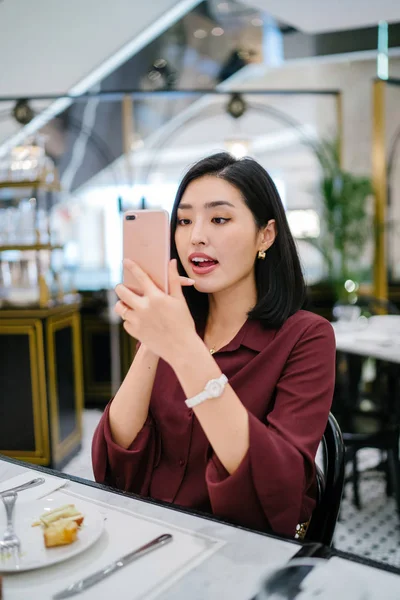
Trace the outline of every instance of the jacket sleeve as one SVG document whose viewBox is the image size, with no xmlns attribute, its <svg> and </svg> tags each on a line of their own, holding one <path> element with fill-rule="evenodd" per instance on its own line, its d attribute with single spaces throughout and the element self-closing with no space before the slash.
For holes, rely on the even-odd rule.
<svg viewBox="0 0 400 600">
<path fill-rule="evenodd" d="M 94 476 L 97 482 L 106 484 L 119 489 L 142 495 L 147 497 L 152 473 L 156 459 L 158 443 L 155 425 L 150 413 L 143 427 L 129 448 L 125 449 L 115 443 L 112 437 L 109 421 L 109 414 L 110 402 L 106 408 L 95 431 L 92 443 L 92 461 Z"/>
<path fill-rule="evenodd" d="M 293 536 L 297 524 L 309 519 L 315 504 L 315 456 L 326 426 L 333 395 L 335 372 L 335 341 L 333 329 L 328 322 L 319 321 L 309 326 L 292 349 L 277 385 L 274 405 L 263 423 L 249 412 L 249 450 L 236 471 L 230 476 L 214 453 L 207 465 L 206 478 L 213 513 L 223 518 L 246 525 L 251 528 L 262 530 L 272 529 L 277 534 Z"/>
</svg>

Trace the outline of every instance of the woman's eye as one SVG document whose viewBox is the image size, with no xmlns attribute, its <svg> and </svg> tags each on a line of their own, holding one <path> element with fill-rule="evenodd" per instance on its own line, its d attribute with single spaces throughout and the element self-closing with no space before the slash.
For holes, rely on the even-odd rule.
<svg viewBox="0 0 400 600">
<path fill-rule="evenodd" d="M 190 224 L 190 220 L 188 219 L 178 219 L 177 224 L 180 226 L 182 226 Z"/>
<path fill-rule="evenodd" d="M 216 224 L 224 224 L 231 220 L 230 218 L 229 218 L 216 217 L 211 220 Z"/>
</svg>

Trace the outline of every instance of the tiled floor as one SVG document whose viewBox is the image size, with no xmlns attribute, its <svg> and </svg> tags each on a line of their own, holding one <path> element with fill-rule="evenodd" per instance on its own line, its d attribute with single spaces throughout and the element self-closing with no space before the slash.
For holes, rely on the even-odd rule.
<svg viewBox="0 0 400 600">
<path fill-rule="evenodd" d="M 385 487 L 385 475 L 381 472 L 372 470 L 363 473 L 360 484 L 360 496 L 362 504 L 361 511 L 354 507 L 351 501 L 352 495 L 351 484 L 346 485 L 345 496 L 342 503 L 340 519 L 337 525 L 334 544 L 337 548 L 400 567 L 400 520 L 397 513 L 394 498 L 386 498 Z"/>
<path fill-rule="evenodd" d="M 361 478 L 360 489 L 362 509 L 358 510 L 353 506 L 351 501 L 352 493 L 351 486 L 347 484 L 342 505 L 340 518 L 335 533 L 334 545 L 339 549 L 357 554 L 400 567 L 400 520 L 397 514 L 393 498 L 387 498 L 385 492 L 385 482 L 383 473 L 373 469 L 379 458 L 373 450 L 362 450 L 359 459 L 360 468 L 364 470 Z M 93 433 L 101 415 L 101 411 L 92 409 L 84 411 L 84 434 L 82 451 L 65 467 L 64 471 L 74 475 L 93 480 L 90 453 Z"/>
</svg>

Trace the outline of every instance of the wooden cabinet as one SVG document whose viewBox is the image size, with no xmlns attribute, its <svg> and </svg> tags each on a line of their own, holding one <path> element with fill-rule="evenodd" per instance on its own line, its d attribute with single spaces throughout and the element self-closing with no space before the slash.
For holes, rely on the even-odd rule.
<svg viewBox="0 0 400 600">
<path fill-rule="evenodd" d="M 0 406 L 1 410 L 0 429 L 0 453 L 19 459 L 59 469 L 81 448 L 82 431 L 83 387 L 79 304 L 75 302 L 42 309 L 8 309 L 0 311 Z"/>
</svg>

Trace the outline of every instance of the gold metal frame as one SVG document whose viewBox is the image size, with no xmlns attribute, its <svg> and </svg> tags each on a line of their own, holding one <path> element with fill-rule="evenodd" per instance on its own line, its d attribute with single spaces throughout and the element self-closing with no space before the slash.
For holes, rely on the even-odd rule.
<svg viewBox="0 0 400 600">
<path fill-rule="evenodd" d="M 60 191 L 61 189 L 60 184 L 57 180 L 52 183 L 47 183 L 41 179 L 31 181 L 0 181 L 0 188 L 22 188 L 20 189 L 29 188 L 33 188 L 48 191 Z"/>
<path fill-rule="evenodd" d="M 342 168 L 343 166 L 343 96 L 342 92 L 338 92 L 336 96 L 336 109 L 337 121 L 338 137 L 339 163 Z"/>
<path fill-rule="evenodd" d="M 132 154 L 134 138 L 134 124 L 133 101 L 132 97 L 128 94 L 124 96 L 122 103 L 122 138 L 127 180 L 128 185 L 132 185 L 134 181 Z"/>
<path fill-rule="evenodd" d="M 386 154 L 385 139 L 385 99 L 386 83 L 381 80 L 373 82 L 373 135 L 372 158 L 373 182 L 375 201 L 375 214 L 374 218 L 375 236 L 374 277 L 374 295 L 378 298 L 387 299 L 388 295 L 387 269 L 386 266 L 386 237 L 385 230 L 387 198 Z"/>
<path fill-rule="evenodd" d="M 49 400 L 50 408 L 50 416 L 52 427 L 52 453 L 54 462 L 59 462 L 66 456 L 80 443 L 82 436 L 83 387 L 80 326 L 80 317 L 78 313 L 75 313 L 60 317 L 49 317 L 47 321 L 47 329 L 46 334 L 48 353 Z M 63 440 L 60 439 L 59 413 L 58 393 L 57 386 L 56 357 L 54 339 L 56 332 L 67 327 L 72 327 L 72 353 L 74 372 L 75 406 L 77 425 L 74 431 Z"/>
<path fill-rule="evenodd" d="M 25 308 L 19 308 L 9 307 L 1 309 L 0 314 L 0 323 L 3 323 L 2 319 L 27 317 L 28 318 L 36 318 L 41 319 L 62 314 L 63 315 L 67 312 L 74 311 L 78 311 L 80 307 L 79 303 L 75 301 L 75 302 L 68 304 L 56 305 L 51 307 L 41 308 L 37 307 Z"/>
<path fill-rule="evenodd" d="M 17 251 L 37 250 L 35 251 L 44 250 L 50 250 L 61 249 L 64 247 L 60 245 L 44 244 L 8 244 L 4 245 L 0 245 L 0 251 L 19 250 Z"/>
<path fill-rule="evenodd" d="M 35 451 L 17 450 L 0 450 L 2 454 L 21 460 L 24 460 L 36 464 L 41 464 L 45 465 L 50 463 L 50 445 L 49 440 L 46 384 L 42 322 L 39 320 L 24 320 L 21 324 L 21 320 L 13 319 L 1 319 L 0 324 L 0 335 L 4 334 L 21 335 L 28 335 L 29 339 L 30 366 L 31 378 L 34 434 L 35 446 Z"/>
</svg>

